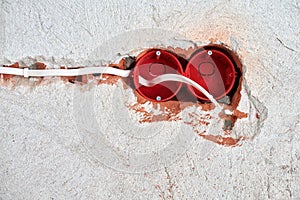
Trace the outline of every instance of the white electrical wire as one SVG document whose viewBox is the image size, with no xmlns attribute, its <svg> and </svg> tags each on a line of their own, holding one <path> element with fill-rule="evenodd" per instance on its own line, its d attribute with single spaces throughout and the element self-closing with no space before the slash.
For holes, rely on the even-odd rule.
<svg viewBox="0 0 300 200">
<path fill-rule="evenodd" d="M 90 67 L 75 69 L 58 69 L 36 70 L 32 70 L 28 68 L 24 68 L 0 67 L 0 74 L 6 74 L 22 76 L 27 77 L 34 77 L 57 76 L 77 76 L 91 74 L 108 74 L 115 75 L 123 77 L 129 77 L 131 70 L 123 70 L 110 67 Z M 139 84 L 149 87 L 166 81 L 175 81 L 185 83 L 191 85 L 198 90 L 204 94 L 215 106 L 221 110 L 223 109 L 219 103 L 215 100 L 211 94 L 200 85 L 194 81 L 182 75 L 174 74 L 163 74 L 151 80 L 147 80 L 140 76 L 139 77 Z M 223 112 L 228 115 L 232 115 L 234 113 L 227 109 Z"/>
<path fill-rule="evenodd" d="M 36 77 L 57 76 L 77 76 L 91 74 L 95 74 L 100 73 L 115 75 L 123 77 L 128 77 L 131 71 L 127 70 L 123 70 L 110 67 L 90 67 L 75 69 L 57 69 L 37 70 L 33 70 L 26 68 L 22 69 L 18 68 L 4 67 L 0 67 L 0 74 L 6 74 L 17 75 L 27 77 Z"/>
<path fill-rule="evenodd" d="M 142 85 L 150 87 L 151 86 L 158 84 L 162 82 L 169 81 L 175 81 L 185 83 L 191 85 L 204 94 L 211 102 L 215 104 L 215 106 L 221 109 L 223 109 L 222 108 L 219 103 L 215 100 L 211 94 L 200 85 L 194 81 L 182 75 L 176 74 L 163 74 L 149 81 L 140 76 L 139 77 L 139 83 Z"/>
<path fill-rule="evenodd" d="M 19 68 L 5 67 L 0 67 L 0 74 L 4 74 L 15 75 L 23 76 L 24 74 L 24 70 Z"/>
</svg>

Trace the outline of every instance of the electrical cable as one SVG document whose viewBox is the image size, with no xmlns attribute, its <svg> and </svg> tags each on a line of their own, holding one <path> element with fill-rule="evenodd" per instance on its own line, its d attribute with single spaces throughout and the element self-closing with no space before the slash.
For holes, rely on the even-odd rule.
<svg viewBox="0 0 300 200">
<path fill-rule="evenodd" d="M 0 67 L 0 74 L 6 74 L 22 76 L 27 77 L 34 77 L 57 76 L 77 76 L 91 74 L 109 74 L 124 77 L 128 77 L 132 71 L 129 70 L 123 70 L 115 68 L 109 67 L 88 67 L 76 69 L 57 69 L 37 70 L 33 70 L 28 68 L 24 68 Z M 220 104 L 215 100 L 211 94 L 200 85 L 194 81 L 182 75 L 174 74 L 163 74 L 151 80 L 147 80 L 140 76 L 139 77 L 139 83 L 144 86 L 150 87 L 166 81 L 176 81 L 184 83 L 191 85 L 198 90 L 204 94 L 215 106 L 221 110 L 223 109 Z M 234 113 L 227 109 L 223 112 L 228 115 L 232 115 Z"/>
</svg>

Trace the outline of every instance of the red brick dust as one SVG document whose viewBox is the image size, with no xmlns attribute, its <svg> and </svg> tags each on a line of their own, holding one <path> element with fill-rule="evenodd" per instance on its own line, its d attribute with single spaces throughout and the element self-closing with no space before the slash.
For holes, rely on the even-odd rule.
<svg viewBox="0 0 300 200">
<path fill-rule="evenodd" d="M 245 136 L 241 136 L 235 139 L 235 138 L 230 137 L 226 137 L 219 135 L 210 135 L 203 133 L 199 133 L 199 135 L 205 139 L 213 142 L 220 145 L 224 146 L 228 146 L 233 147 L 242 145 L 239 143 L 247 138 L 243 137 Z"/>
</svg>

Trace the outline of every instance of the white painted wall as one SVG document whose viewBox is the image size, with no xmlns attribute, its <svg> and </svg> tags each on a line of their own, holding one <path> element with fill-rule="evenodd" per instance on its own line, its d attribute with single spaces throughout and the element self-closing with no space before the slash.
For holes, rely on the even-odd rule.
<svg viewBox="0 0 300 200">
<path fill-rule="evenodd" d="M 103 165 L 83 144 L 81 134 L 77 134 L 74 112 L 74 92 L 78 90 L 73 85 L 60 82 L 38 86 L 31 82 L 13 89 L 1 86 L 0 95 L 0 198 L 5 199 L 170 199 L 294 199 L 300 199 L 300 135 L 299 116 L 300 84 L 299 80 L 300 48 L 300 3 L 296 0 L 276 1 L 189 1 L 93 1 L 89 0 L 63 1 L 32 1 L 2 0 L 1 25 L 1 64 L 22 60 L 29 63 L 27 56 L 61 65 L 72 65 L 76 62 L 85 63 L 91 60 L 113 60 L 118 58 L 118 53 L 125 54 L 132 50 L 146 47 L 154 41 L 138 41 L 128 44 L 127 35 L 133 32 L 133 38 L 142 33 L 138 30 L 145 28 L 162 29 L 184 36 L 186 42 L 177 39 L 165 40 L 167 36 L 163 35 L 160 41 L 154 40 L 158 44 L 178 46 L 193 44 L 191 42 L 206 43 L 212 38 L 231 46 L 240 56 L 246 70 L 245 76 L 248 88 L 253 96 L 267 108 L 268 116 L 260 133 L 251 141 L 247 141 L 240 147 L 231 148 L 214 145 L 198 137 L 190 144 L 190 148 L 181 156 L 161 170 L 139 174 L 128 173 L 119 171 Z M 122 87 L 102 85 L 95 89 L 103 99 L 112 92 L 119 93 L 121 103 L 126 97 L 122 96 Z M 100 118 L 110 118 L 109 108 L 115 106 L 115 102 L 102 100 L 97 113 Z M 111 133 L 117 133 L 120 129 L 116 127 Z M 102 48 L 112 45 L 107 52 Z M 172 140 L 172 133 L 170 138 L 165 137 L 164 141 Z M 97 55 L 110 55 L 107 57 L 94 57 Z M 170 125 L 166 125 L 165 130 L 169 130 Z M 159 39 L 158 33 L 152 36 Z M 114 119 L 118 120 L 117 113 Z"/>
</svg>

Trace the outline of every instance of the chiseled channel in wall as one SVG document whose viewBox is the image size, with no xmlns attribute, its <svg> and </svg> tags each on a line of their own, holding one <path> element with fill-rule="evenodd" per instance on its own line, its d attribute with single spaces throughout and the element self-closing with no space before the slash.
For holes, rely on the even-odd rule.
<svg viewBox="0 0 300 200">
<path fill-rule="evenodd" d="M 212 44 L 185 50 L 178 48 L 162 48 L 148 49 L 141 53 L 136 57 L 125 57 L 117 64 L 110 64 L 109 66 L 89 67 L 77 67 L 67 68 L 62 66 L 58 69 L 48 69 L 45 63 L 38 62 L 31 66 L 20 66 L 18 62 L 11 65 L 3 65 L 0 69 L 1 78 L 6 82 L 12 81 L 15 78 L 25 78 L 38 77 L 38 81 L 42 81 L 46 76 L 58 76 L 65 81 L 80 85 L 87 84 L 89 80 L 95 79 L 98 84 L 105 83 L 112 84 L 117 80 L 121 79 L 126 85 L 132 88 L 137 97 L 137 104 L 130 108 L 138 112 L 138 104 L 142 104 L 146 101 L 150 101 L 155 105 L 159 104 L 161 108 L 168 107 L 171 112 L 170 115 L 178 113 L 182 110 L 182 101 L 187 107 L 193 105 L 200 106 L 204 110 L 220 109 L 219 117 L 224 119 L 223 131 L 227 132 L 232 129 L 237 119 L 247 117 L 247 113 L 240 112 L 236 109 L 239 103 L 241 96 L 240 92 L 242 80 L 242 65 L 237 55 L 228 48 L 221 45 L 216 45 Z M 197 133 L 201 136 L 216 143 L 228 146 L 234 146 L 243 138 L 219 137 L 212 136 L 202 133 Z M 149 120 L 149 114 L 146 120 L 140 120 L 141 123 L 173 120 L 169 117 L 155 117 Z M 105 76 L 106 80 L 99 78 Z"/>
</svg>

